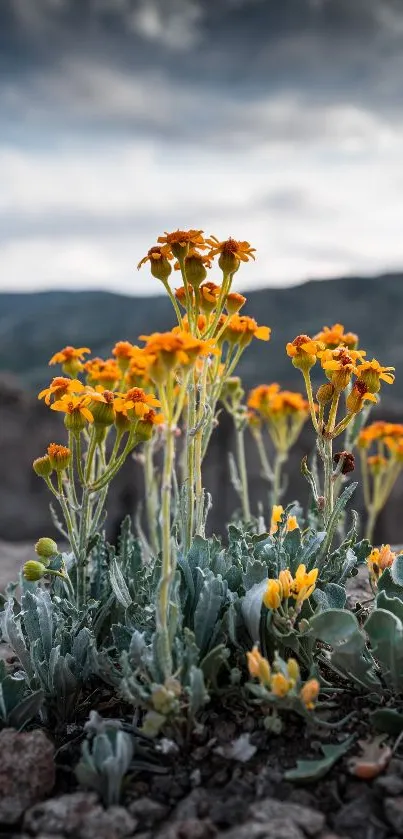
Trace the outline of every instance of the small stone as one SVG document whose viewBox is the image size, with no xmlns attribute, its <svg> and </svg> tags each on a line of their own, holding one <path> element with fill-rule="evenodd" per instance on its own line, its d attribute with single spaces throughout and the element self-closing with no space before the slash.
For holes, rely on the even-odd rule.
<svg viewBox="0 0 403 839">
<path fill-rule="evenodd" d="M 269 823 L 274 819 L 284 819 L 292 822 L 299 827 L 303 829 L 306 834 L 311 837 L 317 836 L 323 828 L 325 823 L 325 816 L 320 812 L 304 806 L 287 802 L 283 802 L 272 798 L 266 798 L 250 806 L 249 811 L 249 816 L 255 821 Z"/>
<path fill-rule="evenodd" d="M 151 798 L 145 796 L 135 800 L 128 806 L 128 810 L 138 823 L 138 827 L 142 829 L 145 828 L 153 827 L 169 815 L 169 808 L 161 803 L 156 801 Z"/>
<path fill-rule="evenodd" d="M 194 820 L 206 817 L 209 813 L 210 802 L 209 801 L 209 797 L 205 789 L 201 788 L 196 788 L 180 802 L 179 802 L 172 814 L 172 821 L 181 821 Z"/>
<path fill-rule="evenodd" d="M 63 795 L 34 806 L 26 814 L 24 821 L 24 828 L 35 835 L 40 834 L 61 834 L 74 835 L 75 839 L 122 839 L 133 834 L 137 826 L 137 822 L 125 808 L 117 806 L 104 810 L 95 793 L 78 792 L 67 795 Z"/>
<path fill-rule="evenodd" d="M 27 808 L 40 801 L 52 792 L 55 780 L 54 746 L 40 729 L 30 732 L 18 732 L 13 729 L 4 729 L 0 734 L 0 788 L 1 792 L 0 807 L 0 821 L 4 824 L 15 824 L 20 820 Z"/>
<path fill-rule="evenodd" d="M 373 795 L 368 791 L 343 806 L 336 815 L 333 822 L 333 826 L 336 831 L 340 833 L 354 834 L 355 839 L 365 839 L 367 835 L 367 825 L 369 820 L 374 821 L 373 806 Z M 381 830 L 375 835 L 381 839 L 382 834 Z"/>
<path fill-rule="evenodd" d="M 400 796 L 403 792 L 403 778 L 396 775 L 382 775 L 375 780 L 374 784 L 374 788 L 382 793 L 382 795 L 392 796 Z"/>
<path fill-rule="evenodd" d="M 217 835 L 217 831 L 215 827 L 209 819 L 204 820 L 194 819 L 189 819 L 176 822 L 164 828 L 157 834 L 156 839 L 216 839 Z"/>
<path fill-rule="evenodd" d="M 289 819 L 274 818 L 272 822 L 265 824 L 257 822 L 249 822 L 240 827 L 236 827 L 224 832 L 218 834 L 217 839 L 305 839 L 304 835 L 297 825 Z"/>
<path fill-rule="evenodd" d="M 403 797 L 387 797 L 384 802 L 384 813 L 387 820 L 396 832 L 397 836 L 402 837 L 403 835 Z"/>
</svg>

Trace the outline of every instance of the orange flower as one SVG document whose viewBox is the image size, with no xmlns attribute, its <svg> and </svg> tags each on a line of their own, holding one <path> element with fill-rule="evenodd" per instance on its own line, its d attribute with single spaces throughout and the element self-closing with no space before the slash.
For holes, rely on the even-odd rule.
<svg viewBox="0 0 403 839">
<path fill-rule="evenodd" d="M 315 703 L 319 695 L 320 689 L 320 684 L 318 680 L 313 678 L 307 681 L 303 686 L 300 691 L 300 698 L 302 702 L 305 706 L 307 710 L 311 710 L 315 708 Z"/>
<path fill-rule="evenodd" d="M 343 345 L 354 350 L 358 343 L 358 336 L 353 333 L 345 333 L 343 324 L 336 323 L 331 327 L 324 326 L 322 331 L 315 335 L 314 339 L 324 344 L 328 349 L 335 349 Z"/>
<path fill-rule="evenodd" d="M 175 297 L 185 310 L 187 306 L 187 300 L 186 289 L 183 285 L 175 290 Z M 188 294 L 191 302 L 194 303 L 194 293 L 193 289 L 190 284 L 188 287 Z"/>
<path fill-rule="evenodd" d="M 396 553 L 392 551 L 390 545 L 382 545 L 381 548 L 374 548 L 366 560 L 372 582 L 376 585 L 379 578 L 385 569 L 391 567 L 397 555 Z"/>
<path fill-rule="evenodd" d="M 246 297 L 236 292 L 232 292 L 227 295 L 225 305 L 227 311 L 230 316 L 236 314 L 245 305 L 246 301 Z"/>
<path fill-rule="evenodd" d="M 118 394 L 115 399 L 114 406 L 116 411 L 124 415 L 125 417 L 130 419 L 129 411 L 137 418 L 142 418 L 149 413 L 151 408 L 160 407 L 161 402 L 151 394 L 147 394 L 140 388 L 134 387 L 125 394 Z"/>
<path fill-rule="evenodd" d="M 137 268 L 140 269 L 140 267 L 148 261 L 151 263 L 161 261 L 165 259 L 167 260 L 172 259 L 172 253 L 170 247 L 167 245 L 163 246 L 154 246 L 149 249 L 146 256 L 142 258 L 138 264 Z"/>
<path fill-rule="evenodd" d="M 230 237 L 226 240 L 220 242 L 214 235 L 205 240 L 211 249 L 208 255 L 211 259 L 219 254 L 219 265 L 225 275 L 229 275 L 235 272 L 239 267 L 240 262 L 247 262 L 251 258 L 255 260 L 254 254 L 256 249 L 251 247 L 248 241 L 238 241 Z"/>
<path fill-rule="evenodd" d="M 321 365 L 335 389 L 339 392 L 343 391 L 349 383 L 353 373 L 358 374 L 356 364 L 357 360 L 361 360 L 363 355 L 365 355 L 364 351 L 347 350 L 343 347 L 335 349 L 326 349 L 318 354 L 321 361 Z"/>
<path fill-rule="evenodd" d="M 196 248 L 203 249 L 207 247 L 204 239 L 202 230 L 192 230 L 184 231 L 179 229 L 171 233 L 164 232 L 164 236 L 158 237 L 157 241 L 169 247 L 176 258 L 180 260 L 184 259 L 188 255 L 190 247 L 192 251 Z"/>
<path fill-rule="evenodd" d="M 299 392 L 281 391 L 277 382 L 270 385 L 262 385 L 258 386 L 251 391 L 248 397 L 247 403 L 248 407 L 257 411 L 266 419 L 273 419 L 285 417 L 291 415 L 309 415 L 309 404 Z"/>
<path fill-rule="evenodd" d="M 179 367 L 188 367 L 196 362 L 198 356 L 207 356 L 218 352 L 212 340 L 205 341 L 197 339 L 188 332 L 181 330 L 177 327 L 170 332 L 139 336 L 141 340 L 146 341 L 145 351 L 153 358 L 149 369 L 150 377 L 156 381 L 163 381 L 172 370 Z"/>
<path fill-rule="evenodd" d="M 118 366 L 121 373 L 125 373 L 129 366 L 130 361 L 134 347 L 129 341 L 121 341 L 116 343 L 112 351 L 112 355 L 117 359 Z"/>
<path fill-rule="evenodd" d="M 303 334 L 296 337 L 293 341 L 286 344 L 286 351 L 288 356 L 292 359 L 292 363 L 297 369 L 301 369 L 303 371 L 308 371 L 316 362 L 318 351 L 324 347 L 320 343 Z"/>
<path fill-rule="evenodd" d="M 215 308 L 219 299 L 222 287 L 210 281 L 202 284 L 200 287 L 200 306 L 203 312 L 210 314 Z"/>
<path fill-rule="evenodd" d="M 49 362 L 49 365 L 62 364 L 63 371 L 69 375 L 74 376 L 83 369 L 82 361 L 85 354 L 92 352 L 88 347 L 75 348 L 67 345 L 65 348 L 53 355 Z"/>
<path fill-rule="evenodd" d="M 270 341 L 271 329 L 266 326 L 258 326 L 256 320 L 248 316 L 242 316 L 235 314 L 227 320 L 224 336 L 225 340 L 232 344 L 238 344 L 242 347 L 246 347 L 251 342 L 253 338 L 266 341 Z"/>
<path fill-rule="evenodd" d="M 146 354 L 144 349 L 136 346 L 133 350 L 128 371 L 127 371 L 125 380 L 128 387 L 142 387 L 148 384 L 150 380 L 148 373 L 148 368 L 150 364 L 150 357 Z"/>
<path fill-rule="evenodd" d="M 57 400 L 67 393 L 76 393 L 84 390 L 84 386 L 80 380 L 61 377 L 54 377 L 48 388 L 43 389 L 38 395 L 38 399 L 45 398 L 45 403 L 50 406 L 52 395 Z"/>
<path fill-rule="evenodd" d="M 252 650 L 246 653 L 249 673 L 253 678 L 257 678 L 263 686 L 270 687 L 271 673 L 270 663 L 260 653 L 256 645 Z"/>
<path fill-rule="evenodd" d="M 349 413 L 359 413 L 362 409 L 366 401 L 377 402 L 376 396 L 367 391 L 366 385 L 363 381 L 357 380 L 354 384 L 350 392 L 346 398 L 346 406 Z"/>
<path fill-rule="evenodd" d="M 152 247 L 148 250 L 147 255 L 141 259 L 137 266 L 138 271 L 148 260 L 150 263 L 150 268 L 153 276 L 165 283 L 170 275 L 172 270 L 169 260 L 173 258 L 172 251 L 168 245 L 162 246 L 158 245 Z"/>
<path fill-rule="evenodd" d="M 68 447 L 54 443 L 48 445 L 47 451 L 51 467 L 57 471 L 62 471 L 67 468 L 70 462 L 71 458 L 71 451 Z"/>
<path fill-rule="evenodd" d="M 365 384 L 369 393 L 377 393 L 380 389 L 380 384 L 381 380 L 389 384 L 393 384 L 395 377 L 390 371 L 394 371 L 395 367 L 382 367 L 376 359 L 372 359 L 372 361 L 363 361 L 359 366 L 357 375 Z"/>
<path fill-rule="evenodd" d="M 121 372 L 115 359 L 108 359 L 105 361 L 100 358 L 95 358 L 85 362 L 84 369 L 87 374 L 87 382 L 94 387 L 100 384 L 103 388 L 113 390 L 121 378 Z"/>
<path fill-rule="evenodd" d="M 370 470 L 374 475 L 380 474 L 382 472 L 388 467 L 388 460 L 384 457 L 378 454 L 379 455 L 373 455 L 367 458 L 367 463 Z"/>
<path fill-rule="evenodd" d="M 83 429 L 87 422 L 93 422 L 94 418 L 88 407 L 89 402 L 93 399 L 97 399 L 102 402 L 102 395 L 92 392 L 91 396 L 87 393 L 83 395 L 66 394 L 52 404 L 51 409 L 57 411 L 66 413 L 65 425 L 68 429 L 74 431 L 79 431 Z"/>
</svg>

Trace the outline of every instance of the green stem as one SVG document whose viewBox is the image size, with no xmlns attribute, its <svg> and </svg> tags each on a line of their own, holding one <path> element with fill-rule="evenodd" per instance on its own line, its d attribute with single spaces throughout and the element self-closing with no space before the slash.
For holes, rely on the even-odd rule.
<svg viewBox="0 0 403 839">
<path fill-rule="evenodd" d="M 195 438 L 194 427 L 196 423 L 196 416 L 195 393 L 194 377 L 192 375 L 188 389 L 187 418 L 186 443 L 186 496 L 187 500 L 186 507 L 186 524 L 185 543 L 184 547 L 186 552 L 190 549 L 191 542 L 193 534 L 194 522 L 195 500 L 195 477 L 194 472 L 195 460 Z"/>
<path fill-rule="evenodd" d="M 324 509 L 324 517 L 325 525 L 327 525 L 332 514 L 334 501 L 333 496 L 333 467 L 332 444 L 332 439 L 325 437 L 323 440 L 324 466 L 324 496 L 325 500 Z"/>
<path fill-rule="evenodd" d="M 313 397 L 312 386 L 310 375 L 309 371 L 302 370 L 303 375 L 305 384 L 310 410 L 312 422 L 315 430 L 318 431 L 318 424 L 316 416 L 315 405 Z"/>
<path fill-rule="evenodd" d="M 114 463 L 110 460 L 107 469 L 98 481 L 95 481 L 89 488 L 91 492 L 94 492 L 104 488 L 112 480 L 124 463 L 128 455 L 134 446 L 135 430 L 131 429 L 127 442 L 123 451 Z"/>
<path fill-rule="evenodd" d="M 172 478 L 175 450 L 175 429 L 167 424 L 162 483 L 162 504 L 161 508 L 162 524 L 162 561 L 161 578 L 159 590 L 157 612 L 157 629 L 160 634 L 162 644 L 164 677 L 166 678 L 172 675 L 172 656 L 169 635 L 169 609 L 170 587 L 174 571 L 174 566 L 171 553 L 171 508 Z"/>
<path fill-rule="evenodd" d="M 88 488 L 84 488 L 83 493 L 79 535 L 78 552 L 79 553 L 77 567 L 77 605 L 78 609 L 82 609 L 86 602 L 86 591 L 87 551 L 87 541 L 89 533 L 90 501 L 90 493 Z"/>
<path fill-rule="evenodd" d="M 77 467 L 78 475 L 80 482 L 83 486 L 85 482 L 83 469 L 82 464 L 81 438 L 79 431 L 75 436 L 76 447 L 75 445 Z"/>
<path fill-rule="evenodd" d="M 273 486 L 271 496 L 271 507 L 280 503 L 281 497 L 281 473 L 282 467 L 287 457 L 286 453 L 278 449 L 275 456 L 273 476 Z"/>
<path fill-rule="evenodd" d="M 249 522 L 251 518 L 248 483 L 245 452 L 244 429 L 244 425 L 236 427 L 236 443 L 238 467 L 239 474 L 241 485 L 241 491 L 242 513 L 245 522 Z"/>
<path fill-rule="evenodd" d="M 58 471 L 57 476 L 58 486 L 58 490 L 57 494 L 52 485 L 52 491 L 57 498 L 61 506 L 66 525 L 71 547 L 77 562 L 78 562 L 79 552 L 79 548 L 77 543 L 75 530 L 68 506 L 64 494 L 62 477 L 62 473 Z"/>
<path fill-rule="evenodd" d="M 256 443 L 261 463 L 263 475 L 268 482 L 272 483 L 274 478 L 274 474 L 269 462 L 268 458 L 264 444 L 263 437 L 260 429 L 253 429 L 252 434 Z"/>
<path fill-rule="evenodd" d="M 155 472 L 153 454 L 153 440 L 152 438 L 144 444 L 144 476 L 145 488 L 146 514 L 149 540 L 152 551 L 155 558 L 159 555 L 159 544 L 157 528 L 158 508 L 157 489 Z"/>
<path fill-rule="evenodd" d="M 368 511 L 368 515 L 365 532 L 365 538 L 373 545 L 373 539 L 376 521 L 377 520 L 378 512 L 374 505 L 371 505 Z"/>
<path fill-rule="evenodd" d="M 164 282 L 163 284 L 167 292 L 171 302 L 174 308 L 178 321 L 178 323 L 181 329 L 183 328 L 183 321 L 179 306 L 174 294 L 169 286 L 168 282 Z"/>
<path fill-rule="evenodd" d="M 206 405 L 208 368 L 208 360 L 205 359 L 201 382 L 199 400 L 199 406 L 197 418 L 197 430 L 195 438 L 195 487 L 196 497 L 195 501 L 196 505 L 196 534 L 204 536 L 203 517 L 203 505 L 204 497 L 202 481 L 203 438 L 205 409 Z"/>
</svg>

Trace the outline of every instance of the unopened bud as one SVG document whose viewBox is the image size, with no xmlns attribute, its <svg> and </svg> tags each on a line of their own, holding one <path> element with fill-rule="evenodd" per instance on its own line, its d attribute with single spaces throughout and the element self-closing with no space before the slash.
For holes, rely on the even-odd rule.
<svg viewBox="0 0 403 839">
<path fill-rule="evenodd" d="M 42 478 L 46 478 L 50 476 L 53 470 L 53 467 L 50 460 L 49 456 L 47 455 L 37 458 L 33 462 L 33 468 L 36 474 Z"/>
<path fill-rule="evenodd" d="M 40 580 L 46 573 L 46 568 L 43 563 L 35 560 L 29 560 L 23 567 L 23 575 L 26 580 L 31 582 L 35 582 Z"/>
<path fill-rule="evenodd" d="M 38 541 L 35 546 L 35 551 L 38 556 L 44 559 L 49 559 L 59 553 L 57 543 L 52 539 L 48 537 L 41 537 Z"/>
<path fill-rule="evenodd" d="M 321 405 L 325 405 L 331 401 L 335 392 L 334 386 L 330 382 L 320 386 L 316 394 L 316 398 L 317 402 Z"/>
</svg>

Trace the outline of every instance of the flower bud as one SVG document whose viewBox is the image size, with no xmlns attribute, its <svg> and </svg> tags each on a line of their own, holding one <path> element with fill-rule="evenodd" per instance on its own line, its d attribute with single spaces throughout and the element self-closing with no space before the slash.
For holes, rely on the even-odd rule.
<svg viewBox="0 0 403 839">
<path fill-rule="evenodd" d="M 207 276 L 207 270 L 204 264 L 202 256 L 194 252 L 193 252 L 187 256 L 185 260 L 185 266 L 186 278 L 189 284 L 194 288 L 198 288 Z"/>
<path fill-rule="evenodd" d="M 40 580 L 46 573 L 46 568 L 43 563 L 35 560 L 29 560 L 23 567 L 23 575 L 26 580 L 31 582 L 35 582 Z"/>
<path fill-rule="evenodd" d="M 156 278 L 165 283 L 167 282 L 170 275 L 172 271 L 172 267 L 169 261 L 165 256 L 161 255 L 161 258 L 150 258 L 150 267 L 152 275 Z"/>
<path fill-rule="evenodd" d="M 293 685 L 281 672 L 273 674 L 271 681 L 271 689 L 273 694 L 278 697 L 282 698 L 286 696 Z"/>
<path fill-rule="evenodd" d="M 33 468 L 36 474 L 42 478 L 46 478 L 50 476 L 53 470 L 53 466 L 51 464 L 49 456 L 47 455 L 37 458 L 33 462 Z"/>
<path fill-rule="evenodd" d="M 35 546 L 35 551 L 37 555 L 43 559 L 49 559 L 58 554 L 59 553 L 57 543 L 52 539 L 48 537 L 41 537 L 38 541 Z"/>
<path fill-rule="evenodd" d="M 107 428 L 113 424 L 115 420 L 114 401 L 114 396 L 113 392 L 107 390 L 102 393 L 107 402 L 102 402 L 94 400 L 90 403 L 88 407 L 94 418 L 94 426 L 97 427 Z"/>
<path fill-rule="evenodd" d="M 320 690 L 320 682 L 316 679 L 310 679 L 305 683 L 301 689 L 300 694 L 300 698 L 302 702 L 308 710 L 312 710 L 318 697 Z"/>
<path fill-rule="evenodd" d="M 232 292 L 227 295 L 226 300 L 225 306 L 227 311 L 230 316 L 239 312 L 246 302 L 246 297 L 236 292 Z"/>
<path fill-rule="evenodd" d="M 335 392 L 335 386 L 329 382 L 320 386 L 316 394 L 316 399 L 319 404 L 324 406 L 329 403 L 332 399 Z"/>
<path fill-rule="evenodd" d="M 287 670 L 290 677 L 294 683 L 298 682 L 300 678 L 300 669 L 298 663 L 295 658 L 290 658 L 287 662 Z"/>
<path fill-rule="evenodd" d="M 51 466 L 58 472 L 64 471 L 69 466 L 71 459 L 72 454 L 69 448 L 59 444 L 51 443 L 48 447 L 48 454 Z"/>
<path fill-rule="evenodd" d="M 266 607 L 273 610 L 278 608 L 281 604 L 281 599 L 282 591 L 281 586 L 279 581 L 274 579 L 269 579 L 268 581 L 266 590 L 263 596 L 263 602 Z"/>
</svg>

